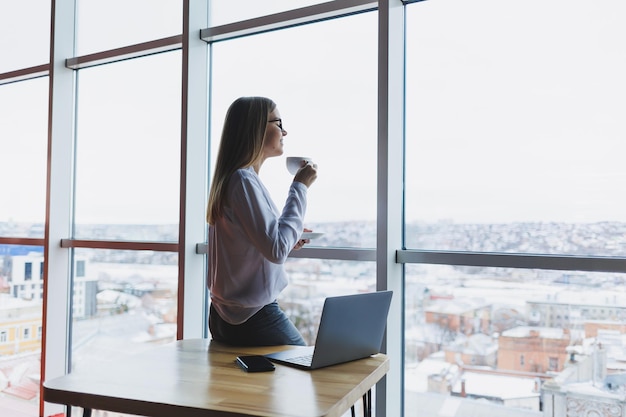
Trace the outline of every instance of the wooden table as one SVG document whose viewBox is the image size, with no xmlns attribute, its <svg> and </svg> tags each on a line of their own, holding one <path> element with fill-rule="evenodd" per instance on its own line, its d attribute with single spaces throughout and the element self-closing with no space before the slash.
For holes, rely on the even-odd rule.
<svg viewBox="0 0 626 417">
<path fill-rule="evenodd" d="M 342 415 L 365 396 L 389 369 L 389 360 L 383 353 L 360 360 L 311 371 L 307 371 L 280 365 L 273 372 L 245 373 L 234 362 L 236 356 L 246 354 L 265 354 L 288 346 L 278 347 L 232 348 L 204 339 L 187 339 L 160 346 L 139 355 L 133 356 L 95 368 L 86 369 L 43 382 L 43 397 L 45 401 L 84 408 L 87 415 L 93 409 L 155 417 L 223 417 L 244 416 L 337 417 Z"/>
</svg>

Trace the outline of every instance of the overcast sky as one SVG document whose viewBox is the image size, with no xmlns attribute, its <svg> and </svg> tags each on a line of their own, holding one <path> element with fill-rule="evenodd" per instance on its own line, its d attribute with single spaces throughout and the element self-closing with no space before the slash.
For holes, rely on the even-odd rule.
<svg viewBox="0 0 626 417">
<path fill-rule="evenodd" d="M 624 148 L 626 129 L 622 116 L 626 113 L 626 55 L 624 51 L 626 3 L 620 0 L 582 1 L 431 0 L 407 6 L 407 219 L 433 221 L 449 219 L 461 222 L 570 221 L 626 220 Z M 215 45 L 212 135 L 218 136 L 226 107 L 239 95 L 266 95 L 277 101 L 286 127 L 285 154 L 312 156 L 320 167 L 320 178 L 310 190 L 309 221 L 373 220 L 376 213 L 376 52 L 376 15 L 370 14 Z M 78 215 L 84 221 L 166 222 L 177 221 L 177 145 L 180 86 L 180 53 L 174 53 L 85 70 L 79 78 L 79 159 Z M 0 219 L 43 220 L 42 173 L 45 168 L 45 153 L 38 150 L 46 135 L 47 87 L 45 79 L 0 86 L 0 172 L 4 183 Z M 124 1 L 124 13 L 115 12 L 105 19 L 106 9 L 86 9 L 95 2 L 80 1 L 79 54 L 181 33 L 179 1 Z M 48 2 L 31 0 L 3 5 L 0 15 L 0 49 L 6 52 L 0 71 L 40 64 L 47 58 L 46 30 L 49 15 L 32 15 L 36 5 Z M 279 205 L 291 178 L 284 168 L 284 157 L 268 162 L 261 173 Z M 260 2 L 220 1 L 217 5 L 231 4 L 252 14 L 237 17 L 231 9 L 215 15 L 218 24 L 252 16 Z M 4 11 L 8 7 L 29 15 L 28 32 Z M 267 12 L 281 11 L 285 2 L 263 2 Z M 146 176 L 133 167 L 140 163 L 146 168 Z M 133 29 L 138 22 L 147 27 L 140 33 Z M 23 44 L 28 56 L 13 48 Z M 139 19 L 139 11 L 150 12 Z M 297 2 L 300 7 L 314 2 Z"/>
</svg>

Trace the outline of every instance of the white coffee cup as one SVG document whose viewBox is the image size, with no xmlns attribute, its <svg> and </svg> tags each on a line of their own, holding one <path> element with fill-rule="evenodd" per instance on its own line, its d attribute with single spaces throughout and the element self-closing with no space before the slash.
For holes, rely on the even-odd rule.
<svg viewBox="0 0 626 417">
<path fill-rule="evenodd" d="M 308 163 L 312 163 L 312 158 L 308 157 L 292 156 L 286 158 L 286 165 L 289 172 L 293 175 L 295 175 L 298 171 L 298 170 L 304 166 L 303 161 L 305 161 Z"/>
</svg>

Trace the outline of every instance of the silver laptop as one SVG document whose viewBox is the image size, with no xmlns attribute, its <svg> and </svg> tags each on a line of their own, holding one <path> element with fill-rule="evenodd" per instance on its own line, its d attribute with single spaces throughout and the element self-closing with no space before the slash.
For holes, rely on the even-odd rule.
<svg viewBox="0 0 626 417">
<path fill-rule="evenodd" d="M 323 308 L 316 341 L 314 346 L 299 347 L 265 355 L 269 359 L 275 362 L 306 369 L 315 369 L 359 359 L 367 357 L 379 352 L 382 344 L 389 309 L 393 291 L 379 291 L 377 292 L 331 297 L 326 298 Z"/>
</svg>

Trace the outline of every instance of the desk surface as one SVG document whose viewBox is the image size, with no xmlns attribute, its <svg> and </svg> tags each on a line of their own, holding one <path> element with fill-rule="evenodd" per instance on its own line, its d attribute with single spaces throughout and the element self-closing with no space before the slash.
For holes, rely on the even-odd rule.
<svg viewBox="0 0 626 417">
<path fill-rule="evenodd" d="M 156 417 L 261 416 L 335 417 L 343 414 L 386 374 L 389 368 L 389 359 L 383 354 L 360 360 L 311 371 L 306 371 L 277 364 L 274 372 L 245 373 L 234 362 L 236 356 L 244 354 L 263 354 L 288 347 L 231 348 L 205 339 L 188 339 L 156 347 L 142 354 L 125 358 L 102 367 L 94 367 L 43 382 L 43 396 L 45 401 L 87 408 Z"/>
</svg>

